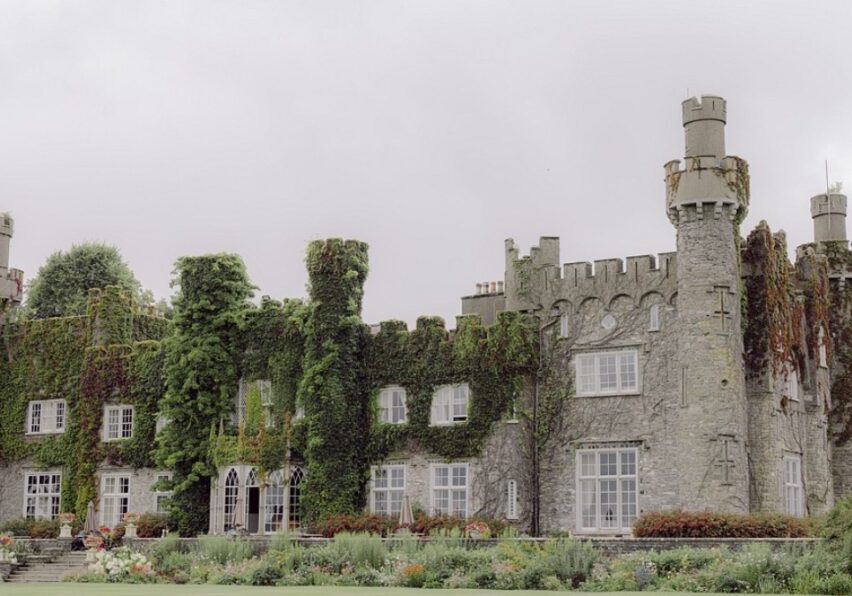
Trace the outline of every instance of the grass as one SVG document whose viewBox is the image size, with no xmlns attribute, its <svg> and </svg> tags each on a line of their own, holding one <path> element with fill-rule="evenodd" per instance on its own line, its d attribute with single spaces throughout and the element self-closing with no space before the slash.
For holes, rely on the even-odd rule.
<svg viewBox="0 0 852 596">
<path fill-rule="evenodd" d="M 509 591 L 466 589 L 456 589 L 452 590 L 393 588 L 316 586 L 308 587 L 268 587 L 197 585 L 150 584 L 142 585 L 118 584 L 93 584 L 62 583 L 58 584 L 0 584 L 0 594 L 14 596 L 65 596 L 82 593 L 91 596 L 248 596 L 272 595 L 291 596 L 363 596 L 382 595 L 387 596 L 420 594 L 424 596 L 436 596 L 442 594 L 446 596 L 542 596 L 548 592 L 523 590 Z M 597 593 L 597 596 L 647 596 L 648 593 L 622 592 L 614 593 Z M 669 596 L 688 593 L 670 592 Z"/>
</svg>

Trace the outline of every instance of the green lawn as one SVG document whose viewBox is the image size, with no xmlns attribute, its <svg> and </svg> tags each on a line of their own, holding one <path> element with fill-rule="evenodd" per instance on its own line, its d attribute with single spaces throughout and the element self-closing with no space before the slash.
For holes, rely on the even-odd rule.
<svg viewBox="0 0 852 596">
<path fill-rule="evenodd" d="M 365 588 L 316 586 L 308 587 L 270 587 L 191 585 L 163 585 L 96 584 L 63 583 L 59 584 L 0 584 L 0 594 L 6 595 L 39 596 L 82 594 L 89 596 L 197 596 L 251 596 L 265 595 L 300 596 L 370 596 L 374 594 L 389 596 L 400 594 L 408 595 L 435 596 L 440 594 L 448 596 L 543 596 L 549 592 L 537 591 L 455 590 L 388 588 L 363 587 Z M 648 593 L 618 592 L 616 593 L 596 593 L 600 596 L 647 596 Z M 670 592 L 667 596 L 676 596 L 683 593 Z"/>
</svg>

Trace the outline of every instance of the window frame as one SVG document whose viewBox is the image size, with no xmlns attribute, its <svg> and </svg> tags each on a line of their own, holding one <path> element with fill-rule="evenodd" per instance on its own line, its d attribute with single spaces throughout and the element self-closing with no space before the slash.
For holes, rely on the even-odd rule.
<svg viewBox="0 0 852 596">
<path fill-rule="evenodd" d="M 23 492 L 23 517 L 27 519 L 57 519 L 60 512 L 62 485 L 62 472 L 53 470 L 26 472 L 24 475 Z M 44 515 L 44 511 L 39 505 L 39 498 L 45 498 L 49 500 L 50 511 L 48 515 Z M 43 485 L 39 481 L 43 477 L 47 477 L 48 481 L 47 485 L 51 490 L 42 492 L 38 488 Z M 35 493 L 29 493 L 30 477 L 37 477 Z M 34 499 L 32 518 L 29 514 L 29 499 Z M 59 486 L 57 491 L 52 490 L 54 486 Z"/>
<path fill-rule="evenodd" d="M 640 458 L 638 446 L 614 445 L 603 445 L 578 448 L 575 457 L 575 487 L 576 533 L 581 534 L 623 534 L 632 532 L 632 524 L 640 515 Z M 616 510 L 617 526 L 607 527 L 602 523 L 601 481 L 614 481 L 616 485 Z M 595 526 L 585 526 L 584 508 L 585 504 L 584 483 L 594 482 L 594 505 Z M 601 454 L 615 455 L 615 474 L 601 474 Z M 633 496 L 633 511 L 629 523 L 625 526 L 625 495 L 632 492 Z M 584 474 L 583 455 L 594 455 L 594 474 Z M 633 473 L 625 473 L 623 469 L 623 454 L 633 454 Z M 633 491 L 625 490 L 624 483 L 633 481 Z"/>
<path fill-rule="evenodd" d="M 448 426 L 468 422 L 469 416 L 470 400 L 471 402 L 469 383 L 458 383 L 441 385 L 435 388 L 433 392 L 430 410 L 430 426 Z M 464 389 L 464 400 L 461 402 L 457 402 L 456 389 Z M 455 407 L 464 403 L 464 417 L 455 414 Z M 436 418 L 436 413 L 442 413 L 441 418 Z"/>
<path fill-rule="evenodd" d="M 652 304 L 649 309 L 649 322 L 648 331 L 653 332 L 657 332 L 661 330 L 662 326 L 662 318 L 663 306 L 660 304 Z"/>
<path fill-rule="evenodd" d="M 105 404 L 103 412 L 103 424 L 102 440 L 105 442 L 111 442 L 132 439 L 133 437 L 135 422 L 135 406 L 128 404 Z M 117 430 L 118 436 L 114 437 L 110 437 L 110 421 L 109 419 L 110 411 L 118 411 L 118 426 Z M 130 429 L 128 435 L 124 437 L 125 412 L 130 411 Z"/>
<path fill-rule="evenodd" d="M 407 465 L 403 462 L 390 462 L 385 464 L 371 467 L 370 476 L 370 512 L 376 514 L 388 516 L 399 516 L 404 503 L 407 481 Z M 378 511 L 376 498 L 379 493 L 385 495 L 385 502 L 386 510 L 383 512 Z M 392 486 L 393 472 L 401 470 L 402 486 Z M 387 473 L 385 486 L 377 486 L 376 482 L 378 472 L 386 471 Z M 398 494 L 399 497 L 398 502 L 399 506 L 395 512 L 393 505 L 395 501 L 393 497 Z"/>
<path fill-rule="evenodd" d="M 98 514 L 100 523 L 108 527 L 113 528 L 123 520 L 123 515 L 130 510 L 130 502 L 132 474 L 120 472 L 102 474 L 101 479 L 101 483 L 100 506 Z M 113 502 L 112 519 L 106 519 L 107 501 L 109 500 Z M 114 479 L 116 491 L 111 492 L 107 492 L 107 481 Z M 121 481 L 126 478 L 126 492 L 121 491 Z"/>
<path fill-rule="evenodd" d="M 600 351 L 579 352 L 574 355 L 574 364 L 576 395 L 580 397 L 613 396 L 620 395 L 640 395 L 642 384 L 638 349 L 634 348 Z M 601 389 L 601 372 L 600 363 L 604 357 L 616 357 L 614 370 L 616 387 Z M 622 380 L 622 363 L 621 358 L 625 355 L 632 356 L 633 369 L 635 380 L 632 386 L 624 387 Z M 582 368 L 588 360 L 592 360 L 594 390 L 583 390 L 584 384 L 581 380 L 583 376 Z"/>
<path fill-rule="evenodd" d="M 464 508 L 463 515 L 458 516 L 467 519 L 470 513 L 470 490 L 471 486 L 470 469 L 469 463 L 465 462 L 430 463 L 429 478 L 430 510 L 433 515 L 438 515 L 457 516 L 453 504 L 457 501 L 454 498 L 453 491 L 464 491 Z M 448 510 L 438 512 L 436 505 L 436 494 L 438 490 L 443 491 L 447 491 L 447 498 Z M 453 470 L 462 468 L 465 472 L 465 484 L 461 486 L 452 485 L 454 476 Z M 439 486 L 436 483 L 437 471 L 442 468 L 447 468 L 448 472 L 447 474 L 448 484 Z"/>
<path fill-rule="evenodd" d="M 791 363 L 787 368 L 783 388 L 784 395 L 794 402 L 800 402 L 801 400 L 799 388 L 799 382 L 797 368 Z"/>
<path fill-rule="evenodd" d="M 405 424 L 408 422 L 407 393 L 404 387 L 397 385 L 390 385 L 380 389 L 378 398 L 379 408 L 379 421 L 384 424 L 394 424 L 392 425 Z M 402 405 L 397 407 L 393 402 L 395 393 L 401 393 Z M 393 420 L 394 416 L 401 408 L 401 418 L 398 420 Z"/>
<path fill-rule="evenodd" d="M 154 511 L 157 513 L 166 513 L 168 512 L 160 507 L 160 500 L 164 498 L 170 498 L 174 491 L 152 490 L 154 497 Z M 161 471 L 157 471 L 154 485 L 162 480 L 172 480 L 173 476 L 173 472 Z"/>
<path fill-rule="evenodd" d="M 802 457 L 798 454 L 786 454 L 783 459 L 783 482 L 784 510 L 787 515 L 802 517 L 805 515 L 805 501 L 802 462 Z M 791 471 L 791 464 L 794 464 L 793 468 Z"/>
<path fill-rule="evenodd" d="M 25 435 L 44 435 L 61 434 L 65 432 L 68 411 L 66 399 L 62 398 L 48 399 L 31 400 L 28 402 L 25 429 Z M 38 408 L 38 430 L 33 430 L 34 409 Z M 57 423 L 61 417 L 61 424 Z M 61 408 L 61 413 L 57 412 Z"/>
</svg>

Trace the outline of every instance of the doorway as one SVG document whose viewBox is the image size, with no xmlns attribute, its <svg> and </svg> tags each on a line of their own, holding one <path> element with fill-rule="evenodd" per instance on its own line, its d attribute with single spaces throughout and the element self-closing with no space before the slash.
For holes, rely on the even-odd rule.
<svg viewBox="0 0 852 596">
<path fill-rule="evenodd" d="M 256 534 L 259 530 L 260 489 L 260 488 L 256 486 L 247 487 L 247 522 L 246 529 L 249 534 Z"/>
</svg>

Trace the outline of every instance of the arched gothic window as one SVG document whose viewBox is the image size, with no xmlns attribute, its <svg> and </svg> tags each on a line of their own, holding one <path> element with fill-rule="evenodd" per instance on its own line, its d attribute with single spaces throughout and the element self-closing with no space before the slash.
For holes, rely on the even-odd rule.
<svg viewBox="0 0 852 596">
<path fill-rule="evenodd" d="M 283 475 L 281 471 L 276 471 L 270 475 L 265 497 L 265 509 L 264 532 L 275 532 L 284 529 L 282 526 L 284 518 L 285 494 L 285 487 Z"/>
<path fill-rule="evenodd" d="M 231 468 L 226 477 L 224 499 L 224 531 L 227 532 L 235 527 L 236 505 L 238 499 L 239 489 L 239 475 L 235 469 Z"/>
<path fill-rule="evenodd" d="M 300 467 L 296 467 L 290 477 L 289 484 L 289 509 L 288 522 L 291 529 L 300 527 L 300 502 L 301 484 L 304 477 L 304 472 Z"/>
</svg>

